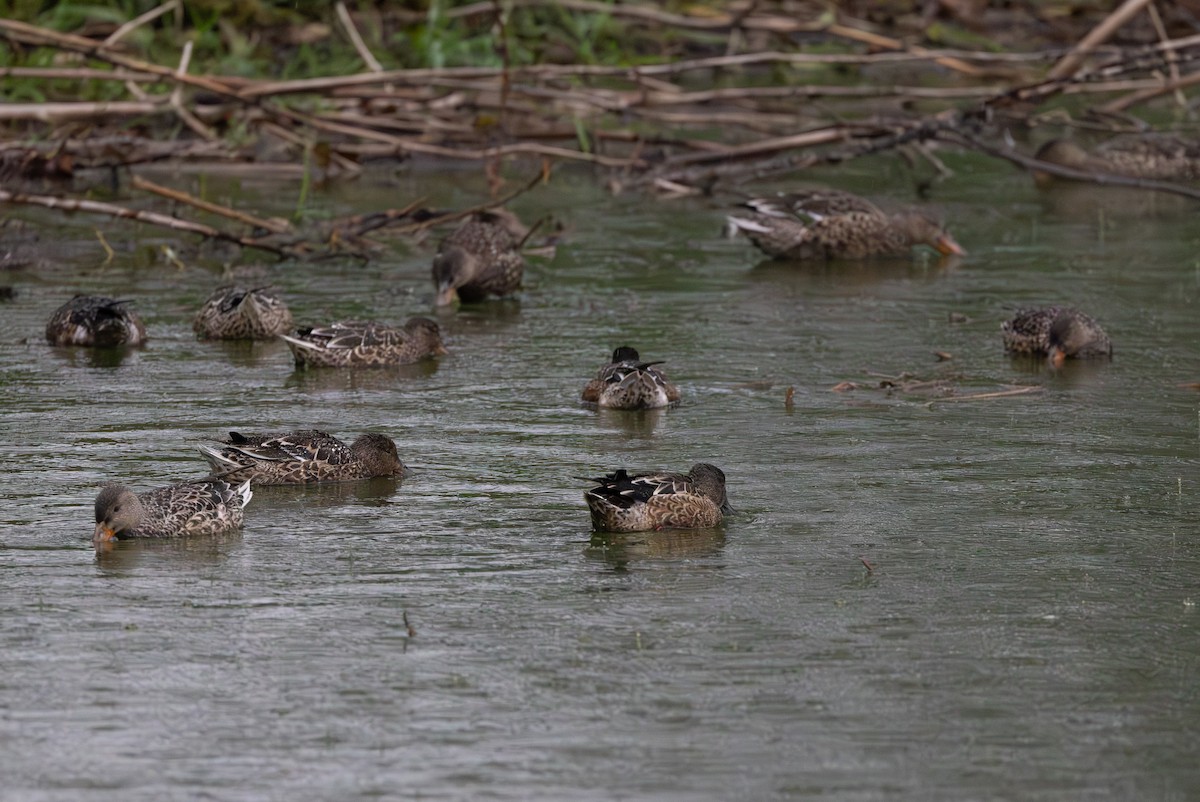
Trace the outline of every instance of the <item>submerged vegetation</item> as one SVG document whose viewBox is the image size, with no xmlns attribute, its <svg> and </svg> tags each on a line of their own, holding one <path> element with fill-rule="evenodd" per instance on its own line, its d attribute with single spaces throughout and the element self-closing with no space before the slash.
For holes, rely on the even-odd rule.
<svg viewBox="0 0 1200 802">
<path fill-rule="evenodd" d="M 0 201 L 141 217 L 70 193 L 68 180 L 81 169 L 121 168 L 168 159 L 237 165 L 268 163 L 305 180 L 351 179 L 373 161 L 418 158 L 479 162 L 501 197 L 505 164 L 533 158 L 545 178 L 554 164 L 580 163 L 602 170 L 612 189 L 690 194 L 892 149 L 935 177 L 949 172 L 936 153 L 944 147 L 975 149 L 1051 175 L 1098 179 L 1197 196 L 1189 186 L 1038 162 L 1034 142 L 1074 131 L 1116 133 L 1185 128 L 1193 111 L 1185 90 L 1200 82 L 1190 68 L 1200 50 L 1192 17 L 1174 3 L 1128 0 L 1113 11 L 1078 0 L 1021 4 L 966 0 L 823 3 L 806 0 L 714 0 L 687 3 L 610 3 L 597 0 L 509 0 L 364 4 L 214 0 L 154 4 L 116 0 L 99 4 L 11 2 L 0 20 L 0 75 L 8 102 L 0 107 L 0 170 L 8 186 L 48 193 L 3 190 Z M 221 231 L 216 235 L 284 254 L 324 251 L 311 234 L 302 248 L 288 224 L 242 219 L 258 237 Z M 412 205 L 369 222 L 324 229 L 316 238 L 349 247 L 373 225 L 422 227 L 445 218 Z M 168 191 L 143 180 L 134 189 L 162 194 Z M 187 229 L 214 237 L 199 223 Z"/>
</svg>

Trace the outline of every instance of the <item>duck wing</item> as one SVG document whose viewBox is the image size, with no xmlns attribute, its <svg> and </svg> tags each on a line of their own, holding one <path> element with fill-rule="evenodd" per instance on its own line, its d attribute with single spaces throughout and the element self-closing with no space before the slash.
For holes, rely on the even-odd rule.
<svg viewBox="0 0 1200 802">
<path fill-rule="evenodd" d="M 288 434 L 271 436 L 259 435 L 243 435 L 230 431 L 230 439 L 223 451 L 232 456 L 241 455 L 254 461 L 293 462 L 317 461 L 329 464 L 347 464 L 355 461 L 354 454 L 348 446 L 337 438 L 318 430 L 299 430 Z"/>
<path fill-rule="evenodd" d="M 618 507 L 627 509 L 639 503 L 645 503 L 655 496 L 680 493 L 695 493 L 695 487 L 692 481 L 687 475 L 675 473 L 651 473 L 631 475 L 624 469 L 619 469 L 605 476 L 587 480 L 595 482 L 598 486 L 588 491 L 589 495 L 597 496 Z"/>
<path fill-rule="evenodd" d="M 855 213 L 884 216 L 884 213 L 876 205 L 866 199 L 848 192 L 825 189 L 821 190 L 804 190 L 788 193 L 783 193 L 771 198 L 753 198 L 743 204 L 768 217 L 795 217 L 807 222 L 811 222 L 829 217 Z"/>
</svg>

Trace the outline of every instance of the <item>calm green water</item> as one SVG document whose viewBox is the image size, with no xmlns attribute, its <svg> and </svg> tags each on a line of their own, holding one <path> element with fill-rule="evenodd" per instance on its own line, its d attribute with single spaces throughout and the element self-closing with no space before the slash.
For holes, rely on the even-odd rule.
<svg viewBox="0 0 1200 802">
<path fill-rule="evenodd" d="M 521 300 L 441 316 L 452 354 L 431 368 L 397 374 L 295 374 L 283 345 L 227 346 L 194 341 L 190 316 L 221 277 L 217 262 L 183 247 L 184 270 L 152 257 L 164 232 L 80 218 L 35 218 L 42 264 L 3 277 L 19 294 L 0 308 L 0 405 L 4 420 L 0 568 L 0 797 L 6 800 L 655 799 L 1196 799 L 1200 722 L 1200 394 L 1177 385 L 1200 380 L 1200 264 L 1194 207 L 1182 201 L 1090 188 L 1039 195 L 1018 172 L 949 156 L 959 175 L 933 193 L 970 257 L 950 266 L 932 258 L 825 269 L 762 264 L 749 244 L 721 240 L 721 203 L 607 196 L 590 177 L 564 174 L 514 206 L 527 220 L 552 211 L 568 226 L 556 258 L 533 262 Z M 390 433 L 417 474 L 406 482 L 256 491 L 242 536 L 216 542 L 127 543 L 98 561 L 91 550 L 92 503 L 100 484 L 117 479 L 141 490 L 205 472 L 196 445 L 226 432 L 321 427 L 350 438 L 367 429 Z M 578 479 L 616 468 L 683 468 L 702 459 L 723 466 L 737 513 L 720 532 L 593 541 Z M 282 290 L 300 323 L 363 315 L 394 321 L 431 312 L 430 243 L 396 242 L 371 264 L 266 265 L 248 281 Z M 1068 301 L 1102 320 L 1117 345 L 1111 364 L 1072 364 L 1059 376 L 1003 356 L 998 326 L 1015 305 Z M 41 342 L 45 317 L 76 290 L 136 299 L 153 340 L 115 365 Z M 682 407 L 653 417 L 596 413 L 576 404 L 584 381 L 622 343 L 661 360 L 686 394 Z M 447 206 L 476 203 L 483 185 L 468 172 L 363 179 L 317 199 L 331 214 L 374 210 L 424 196 Z M 909 181 L 889 161 L 859 162 L 812 179 L 907 202 Z M 285 213 L 297 187 L 209 178 L 209 196 Z M 960 395 L 1038 384 L 1031 395 L 954 403 L 936 393 L 877 390 L 880 374 L 950 382 Z M 119 255 L 108 267 L 92 230 L 99 223 Z"/>
</svg>

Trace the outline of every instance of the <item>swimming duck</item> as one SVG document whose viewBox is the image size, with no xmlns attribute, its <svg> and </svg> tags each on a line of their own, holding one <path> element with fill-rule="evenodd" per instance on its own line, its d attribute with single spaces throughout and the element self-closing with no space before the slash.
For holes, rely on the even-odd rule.
<svg viewBox="0 0 1200 802">
<path fill-rule="evenodd" d="M 71 345 L 105 347 L 126 345 L 135 346 L 143 344 L 146 337 L 145 325 L 137 314 L 126 308 L 130 301 L 98 296 L 77 295 L 52 314 L 46 326 L 46 338 L 51 345 L 64 346 Z"/>
<path fill-rule="evenodd" d="M 243 525 L 243 510 L 253 497 L 248 480 L 236 486 L 222 480 L 208 479 L 199 481 L 181 483 L 136 494 L 125 486 L 110 485 L 103 488 L 95 501 L 95 516 L 94 545 L 101 547 L 117 539 L 140 538 L 168 538 L 192 535 L 218 535 L 237 530 Z"/>
<path fill-rule="evenodd" d="M 284 301 L 273 293 L 264 288 L 245 289 L 237 286 L 223 286 L 214 291 L 194 318 L 193 329 L 200 339 L 242 339 L 263 340 L 272 339 L 291 330 L 294 325 L 291 313 Z"/>
<path fill-rule="evenodd" d="M 300 430 L 285 434 L 268 435 L 229 433 L 230 437 L 220 449 L 201 446 L 201 451 L 212 467 L 215 476 L 231 481 L 251 481 L 259 485 L 297 484 L 345 481 L 384 476 L 404 476 L 407 470 L 399 458 L 395 442 L 383 434 L 365 433 L 349 445 L 325 432 L 317 430 Z"/>
<path fill-rule="evenodd" d="M 432 265 L 432 274 L 437 293 L 435 305 L 444 306 L 459 300 L 467 303 L 481 301 L 489 295 L 502 296 L 514 294 L 520 287 L 526 262 L 518 249 L 527 231 L 513 213 L 502 209 L 475 213 L 441 241 Z"/>
<path fill-rule="evenodd" d="M 1194 180 L 1200 177 L 1200 143 L 1192 142 L 1167 134 L 1120 135 L 1098 146 L 1091 153 L 1072 141 L 1061 139 L 1051 140 L 1042 145 L 1034 157 L 1040 161 L 1087 172 L 1106 173 L 1134 178 L 1161 180 Z M 1043 186 L 1061 178 L 1034 170 L 1035 181 Z"/>
<path fill-rule="evenodd" d="M 438 325 L 435 321 L 422 317 L 413 317 L 401 328 L 373 322 L 349 321 L 337 322 L 321 327 L 302 327 L 293 335 L 281 335 L 291 349 L 297 366 L 355 367 L 384 367 L 415 363 L 423 359 L 448 353 L 442 342 Z"/>
<path fill-rule="evenodd" d="M 1046 355 L 1055 367 L 1061 367 L 1066 358 L 1112 357 L 1112 345 L 1110 339 L 1094 319 L 1074 308 L 1054 306 L 1020 310 L 1001 326 L 1004 344 L 1007 351 L 1017 354 Z"/>
<path fill-rule="evenodd" d="M 599 485 L 583 494 L 589 507 L 594 528 L 599 531 L 622 532 L 644 531 L 663 528 L 709 528 L 719 524 L 724 514 L 731 512 L 725 489 L 725 475 L 719 468 L 707 463 L 697 463 L 686 473 L 652 473 L 629 475 L 626 470 L 620 469 L 606 476 L 588 480 Z"/>
<path fill-rule="evenodd" d="M 825 190 L 783 194 L 776 198 L 752 198 L 743 204 L 752 211 L 748 214 L 727 217 L 731 231 L 744 233 L 761 251 L 774 258 L 788 260 L 821 259 L 853 259 L 902 254 L 919 244 L 929 245 L 944 255 L 964 255 L 965 251 L 937 221 L 918 211 L 908 210 L 889 215 L 867 200 L 846 192 Z"/>
<path fill-rule="evenodd" d="M 636 349 L 624 345 L 614 351 L 611 363 L 600 368 L 596 376 L 585 385 L 582 394 L 582 401 L 606 408 L 629 410 L 661 408 L 678 403 L 680 399 L 679 388 L 668 381 L 663 373 L 654 366 L 662 362 L 642 362 Z"/>
</svg>

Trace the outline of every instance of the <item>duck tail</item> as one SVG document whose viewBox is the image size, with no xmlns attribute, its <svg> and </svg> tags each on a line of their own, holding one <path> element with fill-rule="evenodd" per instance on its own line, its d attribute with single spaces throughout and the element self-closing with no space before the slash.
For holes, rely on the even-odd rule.
<svg viewBox="0 0 1200 802">
<path fill-rule="evenodd" d="M 281 334 L 280 337 L 288 343 L 293 349 L 298 348 L 313 350 L 321 350 L 320 346 L 309 342 L 286 335 Z"/>
<path fill-rule="evenodd" d="M 228 458 L 219 450 L 203 445 L 197 446 L 214 471 L 213 477 L 218 477 L 243 468 L 244 466 Z"/>
<path fill-rule="evenodd" d="M 726 219 L 726 227 L 725 229 L 727 237 L 732 238 L 739 232 L 768 233 L 771 229 L 762 223 L 752 219 L 743 218 L 730 215 Z"/>
<path fill-rule="evenodd" d="M 253 493 L 251 489 L 251 480 L 247 479 L 234 490 L 235 494 L 241 497 L 241 507 L 244 509 L 249 503 L 253 496 Z"/>
</svg>

